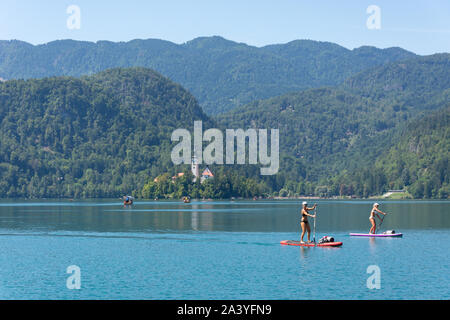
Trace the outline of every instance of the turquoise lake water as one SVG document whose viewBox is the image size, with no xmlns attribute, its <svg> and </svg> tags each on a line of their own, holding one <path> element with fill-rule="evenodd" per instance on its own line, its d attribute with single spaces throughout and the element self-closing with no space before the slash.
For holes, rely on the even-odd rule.
<svg viewBox="0 0 450 320">
<path fill-rule="evenodd" d="M 450 201 L 382 201 L 380 209 L 389 213 L 382 225 L 382 230 L 393 229 L 404 234 L 403 238 L 370 239 L 349 237 L 349 232 L 368 232 L 370 225 L 368 219 L 372 201 L 318 201 L 317 238 L 327 234 L 344 243 L 341 248 L 305 248 L 279 245 L 281 240 L 299 238 L 299 215 L 300 201 L 217 201 L 184 203 L 164 201 L 138 201 L 132 209 L 124 209 L 120 201 L 112 200 L 74 202 L 64 201 L 0 201 L 0 299 L 450 299 L 450 258 Z M 72 274 L 67 273 L 67 268 L 74 265 L 80 268 L 81 289 L 67 289 L 66 282 Z M 368 289 L 367 279 L 373 275 L 366 270 L 372 264 L 379 268 L 380 289 Z"/>
</svg>

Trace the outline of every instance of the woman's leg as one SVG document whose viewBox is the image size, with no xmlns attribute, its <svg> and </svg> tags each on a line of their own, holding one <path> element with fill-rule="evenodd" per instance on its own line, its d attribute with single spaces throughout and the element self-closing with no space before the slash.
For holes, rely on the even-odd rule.
<svg viewBox="0 0 450 320">
<path fill-rule="evenodd" d="M 306 224 L 307 232 L 307 236 L 308 242 L 311 242 L 310 239 L 311 230 L 309 224 L 310 223 Z"/>
<path fill-rule="evenodd" d="M 301 222 L 302 233 L 301 234 L 301 242 L 303 242 L 303 240 L 305 232 L 305 223 L 303 222 Z"/>
<path fill-rule="evenodd" d="M 375 220 L 376 219 L 373 218 L 369 219 L 372 225 L 372 227 L 371 227 L 369 232 L 370 234 L 374 234 L 376 229 L 376 225 Z"/>
</svg>

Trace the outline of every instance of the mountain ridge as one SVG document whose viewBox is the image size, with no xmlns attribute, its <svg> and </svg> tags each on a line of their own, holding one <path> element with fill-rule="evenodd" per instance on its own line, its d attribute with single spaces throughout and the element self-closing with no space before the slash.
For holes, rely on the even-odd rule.
<svg viewBox="0 0 450 320">
<path fill-rule="evenodd" d="M 64 75 L 77 77 L 96 73 L 106 69 L 121 67 L 144 67 L 153 69 L 183 86 L 195 95 L 203 109 L 209 114 L 223 113 L 240 105 L 259 99 L 263 99 L 289 92 L 329 85 L 337 85 L 350 76 L 365 69 L 390 62 L 415 57 L 414 53 L 399 48 L 383 49 L 368 46 L 351 50 L 336 44 L 311 40 L 296 40 L 283 44 L 277 44 L 258 47 L 232 41 L 218 36 L 196 38 L 183 44 L 157 39 L 135 39 L 127 42 L 59 40 L 39 45 L 33 45 L 19 41 L 0 41 L 0 77 L 5 79 L 30 78 L 38 78 Z"/>
</svg>

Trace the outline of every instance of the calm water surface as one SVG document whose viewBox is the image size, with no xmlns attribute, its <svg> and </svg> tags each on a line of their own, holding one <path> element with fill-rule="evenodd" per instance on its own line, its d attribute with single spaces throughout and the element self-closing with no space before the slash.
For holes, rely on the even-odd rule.
<svg viewBox="0 0 450 320">
<path fill-rule="evenodd" d="M 349 237 L 348 232 L 367 232 L 370 226 L 368 219 L 372 201 L 318 201 L 317 238 L 328 234 L 345 244 L 340 248 L 304 248 L 279 245 L 280 240 L 299 239 L 299 201 L 226 201 L 181 203 L 164 201 L 154 202 L 137 202 L 133 209 L 125 209 L 115 200 L 77 202 L 25 201 L 0 201 L 0 299 L 450 299 L 449 259 L 450 255 L 450 201 L 383 201 L 380 209 L 391 214 L 383 222 L 382 229 L 394 229 L 405 234 L 403 238 L 370 239 Z M 77 265 L 81 271 L 81 290 L 70 290 L 66 288 L 67 266 Z M 367 289 L 366 281 L 371 275 L 366 272 L 369 265 L 377 265 L 380 269 L 381 289 Z"/>
</svg>

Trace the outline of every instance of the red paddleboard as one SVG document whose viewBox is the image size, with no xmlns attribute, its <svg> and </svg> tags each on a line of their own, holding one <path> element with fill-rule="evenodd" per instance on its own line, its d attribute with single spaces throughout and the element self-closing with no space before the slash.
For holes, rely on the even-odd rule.
<svg viewBox="0 0 450 320">
<path fill-rule="evenodd" d="M 343 243 L 341 242 L 334 242 L 320 243 L 322 244 L 316 243 L 317 244 L 311 243 L 301 243 L 300 241 L 290 240 L 284 240 L 280 242 L 280 244 L 285 245 L 297 246 L 312 247 L 337 247 L 342 246 Z"/>
</svg>

